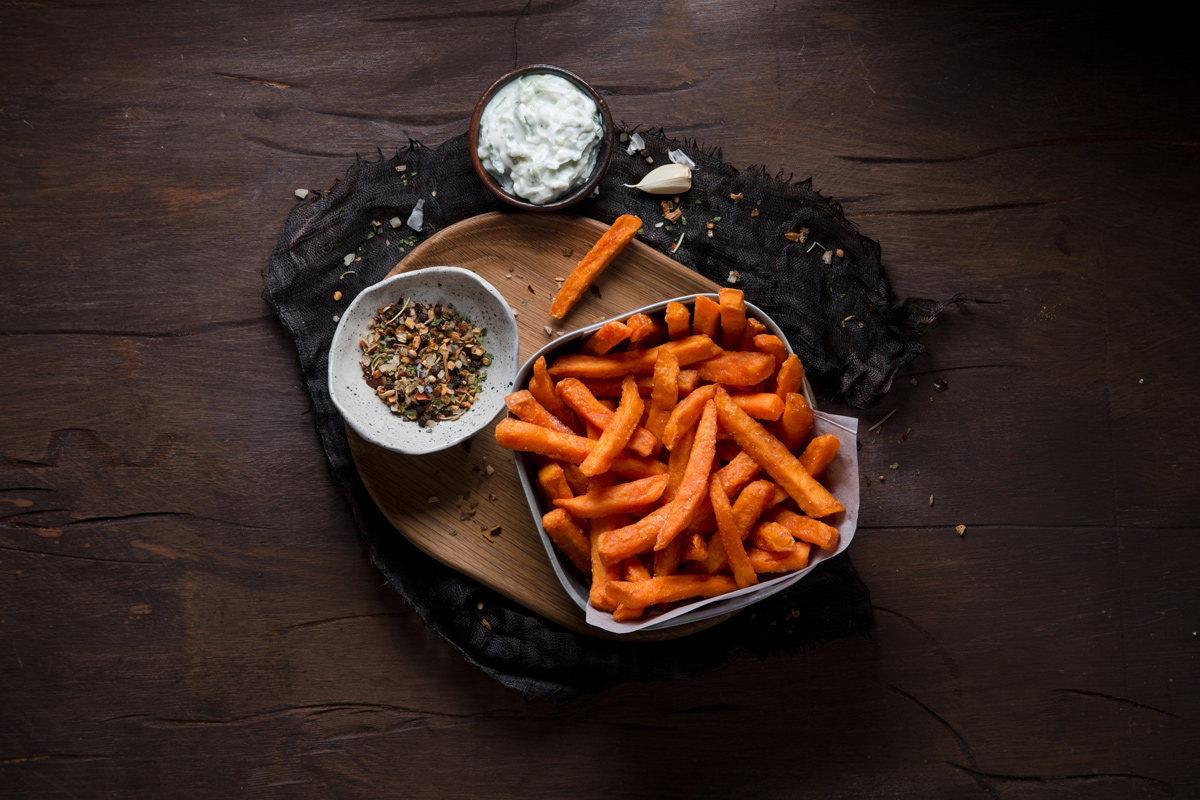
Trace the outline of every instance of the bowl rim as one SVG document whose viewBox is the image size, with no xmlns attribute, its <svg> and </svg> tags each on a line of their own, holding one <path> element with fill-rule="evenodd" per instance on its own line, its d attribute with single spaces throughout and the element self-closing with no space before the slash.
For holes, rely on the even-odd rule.
<svg viewBox="0 0 1200 800">
<path fill-rule="evenodd" d="M 474 109 L 468 128 L 468 148 L 473 167 L 481 180 L 490 192 L 506 203 L 527 211 L 559 211 L 576 203 L 590 195 L 607 171 L 613 153 L 614 129 L 610 112 L 604 99 L 590 84 L 574 73 L 558 66 L 546 64 L 528 64 L 509 71 L 494 81 L 481 96 Z M 588 179 L 575 190 L 549 203 L 536 204 L 506 192 L 484 167 L 478 153 L 478 133 L 481 116 L 488 103 L 499 89 L 516 78 L 526 75 L 544 73 L 555 74 L 568 80 L 590 97 L 596 104 L 600 113 L 604 130 L 601 142 L 601 149 L 592 172 Z"/>
<path fill-rule="evenodd" d="M 588 589 L 579 590 L 572 581 L 567 566 L 545 530 L 538 510 L 541 502 L 541 496 L 536 485 L 529 453 L 513 452 L 518 474 L 535 525 L 553 569 L 565 592 L 580 609 L 587 612 L 589 606 Z M 704 296 L 716 300 L 719 296 L 717 292 L 699 292 L 649 304 L 577 329 L 544 345 L 524 362 L 515 377 L 514 391 L 526 385 L 536 360 L 552 350 L 588 336 L 613 319 L 625 319 L 637 313 L 653 314 L 660 311 L 673 301 L 693 305 L 697 297 Z M 709 619 L 730 613 L 730 609 L 722 603 L 713 603 L 696 609 L 693 613 L 678 616 L 658 624 L 652 622 L 639 630 L 660 630 Z M 747 315 L 752 314 L 767 327 L 769 332 L 779 337 L 790 355 L 794 351 L 779 325 L 768 314 L 755 304 L 745 301 Z M 803 385 L 805 396 L 815 410 L 816 404 L 807 380 Z M 777 589 L 758 598 L 755 603 L 783 589 Z M 513 414 L 509 411 L 507 416 L 513 418 Z"/>
<path fill-rule="evenodd" d="M 508 381 L 508 392 L 512 390 L 519 367 L 519 335 L 515 316 L 509 304 L 494 286 L 471 270 L 453 266 L 431 266 L 399 273 L 364 288 L 341 314 L 327 353 L 326 377 L 330 398 L 345 423 L 362 439 L 390 451 L 408 455 L 423 455 L 448 449 L 461 443 L 487 428 L 505 407 L 502 399 L 495 412 L 481 419 L 478 425 L 463 428 L 462 433 L 448 441 L 431 447 L 407 448 L 383 441 L 357 419 L 339 397 L 340 388 L 334 378 L 335 363 L 332 354 L 334 344 L 343 340 L 348 334 L 349 321 L 354 310 L 370 296 L 376 294 L 397 283 L 411 282 L 415 278 L 434 278 L 438 275 L 449 274 L 464 278 L 477 284 L 503 309 L 502 317 L 509 328 L 515 344 L 514 372 L 511 376 L 494 375 L 489 367 L 488 381 L 494 378 Z M 502 391 L 501 398 L 508 393 Z"/>
</svg>

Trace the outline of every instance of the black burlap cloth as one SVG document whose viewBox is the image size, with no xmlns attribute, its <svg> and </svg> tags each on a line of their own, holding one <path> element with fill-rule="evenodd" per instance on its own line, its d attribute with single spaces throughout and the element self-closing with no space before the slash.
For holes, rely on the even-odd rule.
<svg viewBox="0 0 1200 800">
<path fill-rule="evenodd" d="M 369 497 L 353 464 L 341 419 L 329 398 L 326 373 L 328 349 L 338 314 L 361 289 L 381 280 L 415 244 L 445 227 L 480 213 L 510 209 L 487 192 L 473 171 L 464 134 L 432 151 L 414 142 L 391 158 L 359 159 L 331 190 L 314 192 L 293 210 L 270 257 L 266 299 L 294 337 L 323 445 L 375 564 L 426 625 L 494 679 L 533 697 L 567 699 L 629 680 L 671 680 L 703 674 L 745 655 L 793 654 L 817 642 L 869 631 L 871 616 L 869 593 L 846 555 L 827 562 L 799 584 L 706 631 L 663 643 L 616 643 L 574 633 L 547 621 L 419 551 L 392 527 Z M 697 163 L 692 190 L 681 198 L 687 225 L 663 223 L 661 198 L 630 189 L 652 166 L 619 144 L 598 195 L 579 204 L 572 211 L 608 223 L 624 212 L 646 220 L 640 241 L 667 254 L 683 233 L 674 258 L 724 286 L 736 270 L 740 289 L 783 327 L 817 391 L 864 408 L 882 399 L 897 371 L 925 350 L 918 340 L 945 305 L 929 300 L 897 300 L 883 271 L 878 243 L 859 235 L 837 205 L 812 190 L 810 182 L 792 183 L 755 168 L 741 172 L 723 163 L 720 152 L 642 132 L 655 167 L 669 162 L 668 149 L 681 149 Z M 391 227 L 390 219 L 407 220 L 418 198 L 424 200 L 422 231 Z M 784 234 L 809 229 L 805 242 L 792 242 Z"/>
</svg>

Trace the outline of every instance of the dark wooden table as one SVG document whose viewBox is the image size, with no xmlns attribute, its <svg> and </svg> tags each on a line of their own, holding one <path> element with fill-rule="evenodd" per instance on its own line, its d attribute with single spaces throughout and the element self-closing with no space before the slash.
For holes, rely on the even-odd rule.
<svg viewBox="0 0 1200 800">
<path fill-rule="evenodd" d="M 1168 797 L 1200 794 L 1198 408 L 1198 75 L 1179 21 L 1087 3 L 429 3 L 136 4 L 0 2 L 0 234 L 5 248 L 0 306 L 0 797 L 583 797 Z M 852 554 L 876 604 L 873 633 L 786 658 L 747 660 L 698 680 L 662 685 L 629 684 L 564 705 L 528 701 L 486 677 L 426 631 L 371 567 L 316 438 L 291 339 L 261 300 L 267 258 L 299 187 L 331 186 L 358 154 L 390 153 L 410 137 L 435 145 L 461 132 L 482 88 L 515 63 L 538 61 L 574 68 L 603 90 L 616 118 L 721 145 L 726 160 L 808 176 L 884 249 L 885 263 L 900 295 L 1002 299 L 948 314 L 881 406 L 859 415 L 868 425 L 896 409 L 881 435 L 864 438 L 864 513 Z"/>
</svg>

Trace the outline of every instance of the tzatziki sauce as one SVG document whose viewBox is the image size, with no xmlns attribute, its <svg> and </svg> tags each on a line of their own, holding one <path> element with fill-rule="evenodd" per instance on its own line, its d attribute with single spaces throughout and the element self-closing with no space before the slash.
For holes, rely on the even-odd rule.
<svg viewBox="0 0 1200 800">
<path fill-rule="evenodd" d="M 544 73 L 520 76 L 501 87 L 489 101 L 480 118 L 477 139 L 477 153 L 485 168 L 507 193 L 539 205 L 554 201 L 585 182 L 594 169 L 604 132 L 600 113 L 594 100 L 562 76 Z"/>
</svg>

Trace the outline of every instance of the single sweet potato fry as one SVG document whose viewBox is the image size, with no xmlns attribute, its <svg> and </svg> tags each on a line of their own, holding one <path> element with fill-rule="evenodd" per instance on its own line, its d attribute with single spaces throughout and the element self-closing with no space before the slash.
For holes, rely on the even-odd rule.
<svg viewBox="0 0 1200 800">
<path fill-rule="evenodd" d="M 773 374 L 775 367 L 774 357 L 766 353 L 729 351 L 700 362 L 696 366 L 702 380 L 706 380 L 734 387 L 752 386 L 766 380 Z"/>
<path fill-rule="evenodd" d="M 623 341 L 630 337 L 630 331 L 626 323 L 618 320 L 612 320 L 600 327 L 584 344 L 578 352 L 590 355 L 603 355 L 607 353 Z"/>
<path fill-rule="evenodd" d="M 728 496 L 736 496 L 761 470 L 761 466 L 748 454 L 743 450 L 727 464 L 716 472 L 716 476 L 720 480 L 722 487 Z"/>
<path fill-rule="evenodd" d="M 600 440 L 590 440 L 584 437 L 554 431 L 516 419 L 506 418 L 497 423 L 495 434 L 498 444 L 510 450 L 535 453 L 575 464 L 581 464 L 598 444 Z M 665 473 L 668 467 L 656 459 L 641 457 L 631 453 L 620 453 L 612 459 L 611 471 L 621 476 L 637 479 Z"/>
<path fill-rule="evenodd" d="M 756 573 L 778 573 L 794 571 L 807 567 L 811 547 L 806 543 L 798 542 L 793 550 L 787 554 L 774 553 L 756 548 L 749 548 L 748 557 Z"/>
<path fill-rule="evenodd" d="M 667 473 L 651 477 L 598 489 L 577 497 L 557 498 L 553 500 L 554 505 L 566 510 L 575 518 L 590 519 L 624 513 L 631 513 L 643 510 L 658 500 L 661 496 L 669 479 Z"/>
<path fill-rule="evenodd" d="M 825 550 L 832 551 L 837 549 L 840 535 L 838 529 L 816 520 L 798 515 L 787 509 L 775 509 L 769 514 L 768 519 L 785 527 L 791 536 L 798 540 L 807 542 Z"/>
<path fill-rule="evenodd" d="M 697 296 L 693 314 L 693 333 L 706 335 L 714 341 L 718 341 L 718 330 L 720 318 L 720 307 L 718 303 L 705 296 Z"/>
<path fill-rule="evenodd" d="M 551 539 L 576 567 L 586 574 L 590 574 L 591 568 L 590 542 L 587 535 L 569 513 L 562 509 L 555 509 L 542 516 L 542 524 L 547 534 Z"/>
<path fill-rule="evenodd" d="M 668 330 L 665 322 L 652 318 L 645 314 L 634 314 L 628 319 L 629 337 L 632 343 L 644 343 L 648 345 L 655 345 L 668 340 Z"/>
<path fill-rule="evenodd" d="M 690 313 L 684 304 L 677 302 L 672 302 L 667 305 L 664 316 L 668 329 L 670 340 L 677 340 L 685 337 L 691 333 Z"/>
<path fill-rule="evenodd" d="M 558 383 L 557 391 L 564 404 L 588 425 L 597 427 L 601 432 L 610 424 L 615 412 L 608 409 L 596 398 L 581 380 L 567 377 Z M 644 428 L 637 427 L 628 443 L 629 449 L 643 456 L 650 456 L 658 446 L 659 440 L 654 434 Z"/>
<path fill-rule="evenodd" d="M 560 356 L 549 368 L 547 373 L 556 380 L 567 377 L 590 378 L 622 378 L 627 374 L 646 374 L 652 372 L 659 352 L 664 348 L 669 349 L 676 357 L 681 367 L 716 356 L 723 351 L 709 337 L 693 335 L 677 341 L 642 350 L 634 350 L 601 356 L 594 356 L 577 353 Z"/>
<path fill-rule="evenodd" d="M 570 498 L 575 496 L 567 480 L 562 464 L 556 461 L 552 461 L 538 469 L 537 480 L 539 489 L 549 506 L 553 506 L 555 500 Z"/>
<path fill-rule="evenodd" d="M 667 351 L 659 355 L 654 372 L 654 386 L 645 427 L 660 442 L 668 419 L 678 400 L 678 386 L 679 370 L 678 361 L 672 352 Z"/>
<path fill-rule="evenodd" d="M 685 396 L 696 390 L 699 386 L 699 374 L 697 370 L 687 369 L 680 369 L 678 378 L 679 396 Z"/>
<path fill-rule="evenodd" d="M 746 325 L 746 309 L 743 290 L 723 287 L 719 289 L 719 305 L 721 321 L 721 347 L 727 351 L 734 351 L 739 348 Z"/>
<path fill-rule="evenodd" d="M 566 480 L 574 495 L 580 495 L 585 493 L 592 488 L 592 484 L 596 479 L 590 478 L 584 475 L 579 469 L 578 464 L 567 462 L 561 462 Z M 615 476 L 611 475 L 607 477 L 611 482 L 615 482 Z"/>
<path fill-rule="evenodd" d="M 776 374 L 774 392 L 784 399 L 788 393 L 800 393 L 805 372 L 798 356 L 791 354 L 782 362 Z"/>
<path fill-rule="evenodd" d="M 677 574 L 685 537 L 679 535 L 663 549 L 654 551 L 653 573 L 655 577 Z"/>
<path fill-rule="evenodd" d="M 738 407 L 723 389 L 717 388 L 714 399 L 722 427 L 733 435 L 735 439 L 775 480 L 797 503 L 809 517 L 822 518 L 845 510 L 844 506 L 806 471 L 795 456 L 774 436 Z"/>
<path fill-rule="evenodd" d="M 608 565 L 600 556 L 597 544 L 600 536 L 613 528 L 619 518 L 614 516 L 593 521 L 589 535 L 590 549 L 590 557 L 592 581 L 589 593 L 589 603 L 598 610 L 612 612 L 618 605 L 605 593 L 604 589 L 609 581 L 618 580 L 621 576 L 618 565 Z"/>
<path fill-rule="evenodd" d="M 577 434 L 583 433 L 585 429 L 579 421 L 562 402 L 556 393 L 554 380 L 548 373 L 545 357 L 539 357 L 535 363 L 529 383 L 529 390 L 535 399 L 548 411 L 560 420 L 572 431 Z"/>
<path fill-rule="evenodd" d="M 770 481 L 756 481 L 745 487 L 731 507 L 739 538 L 744 540 L 751 529 L 771 503 L 778 487 Z M 726 552 L 718 535 L 709 542 L 709 551 L 706 559 L 700 569 L 707 573 L 715 573 L 725 568 L 728 562 Z M 715 517 L 711 525 L 715 528 Z"/>
<path fill-rule="evenodd" d="M 717 524 L 718 534 L 738 587 L 743 588 L 757 583 L 757 577 L 749 561 L 727 496 L 717 480 L 712 480 L 709 490 L 709 497 Z"/>
<path fill-rule="evenodd" d="M 633 608 L 644 608 L 653 604 L 672 602 L 701 597 L 705 598 L 718 596 L 732 591 L 737 588 L 733 579 L 724 575 L 693 575 L 689 574 L 657 577 L 635 582 L 625 581 L 614 581 L 607 585 L 607 593 L 620 603 Z"/>
<path fill-rule="evenodd" d="M 750 351 L 755 350 L 753 341 L 755 336 L 769 332 L 765 324 L 753 317 L 747 317 L 746 326 L 742 336 L 742 339 L 737 349 L 743 351 Z"/>
<path fill-rule="evenodd" d="M 789 553 L 795 548 L 796 540 L 792 535 L 790 529 L 776 522 L 766 521 L 757 524 L 752 528 L 747 540 L 753 545 L 761 549 L 777 553 Z"/>
<path fill-rule="evenodd" d="M 506 396 L 505 402 L 510 412 L 522 420 L 544 427 L 564 433 L 575 433 L 572 429 L 551 413 L 527 390 L 520 390 Z"/>
<path fill-rule="evenodd" d="M 596 398 L 616 398 L 620 396 L 623 379 L 619 378 L 580 378 Z M 699 375 L 696 370 L 680 369 L 678 380 L 678 393 L 680 397 L 686 396 L 696 389 L 699 384 Z M 644 397 L 652 397 L 653 385 L 653 374 L 641 374 L 636 376 L 639 392 Z"/>
<path fill-rule="evenodd" d="M 697 427 L 697 431 L 683 479 L 674 497 L 666 508 L 669 512 L 657 537 L 654 550 L 662 550 L 687 527 L 706 489 L 715 456 L 715 441 L 717 426 L 717 413 L 715 404 L 710 400 L 705 406 Z"/>
<path fill-rule="evenodd" d="M 813 426 L 814 414 L 810 405 L 803 395 L 794 392 L 786 394 L 783 411 L 779 427 L 779 438 L 788 450 L 794 452 L 801 447 L 808 438 Z"/>
<path fill-rule="evenodd" d="M 651 573 L 637 556 L 626 559 L 619 567 L 624 580 L 634 582 L 647 580 L 651 579 Z M 625 621 L 638 618 L 644 613 L 644 607 L 632 608 L 623 604 L 619 604 L 614 612 L 614 620 L 619 621 Z"/>
<path fill-rule="evenodd" d="M 770 334 L 759 334 L 753 338 L 754 350 L 772 355 L 775 360 L 775 365 L 778 367 L 784 363 L 789 355 L 785 344 L 777 336 Z"/>
<path fill-rule="evenodd" d="M 702 562 L 707 558 L 708 548 L 708 544 L 706 539 L 703 535 L 695 533 L 689 533 L 681 537 L 676 541 L 683 541 L 680 559 L 681 562 Z"/>
<path fill-rule="evenodd" d="M 763 393 L 731 393 L 730 396 L 739 407 L 753 418 L 771 421 L 778 420 L 784 412 L 785 405 L 783 400 L 777 395 L 773 393 L 761 392 Z"/>
<path fill-rule="evenodd" d="M 606 533 L 599 538 L 598 546 L 601 558 L 608 564 L 618 563 L 629 557 L 651 550 L 656 540 L 657 535 L 667 514 L 667 508 L 663 507 L 655 510 L 643 518 L 618 529 Z"/>
<path fill-rule="evenodd" d="M 820 478 L 837 454 L 840 448 L 840 442 L 834 434 L 826 434 L 814 438 L 808 445 L 800 457 L 800 464 L 815 478 Z"/>
<path fill-rule="evenodd" d="M 668 449 L 673 449 L 682 434 L 693 427 L 699 419 L 705 405 L 715 395 L 716 387 L 712 385 L 706 385 L 699 388 L 677 403 L 664 426 L 663 443 Z"/>
<path fill-rule="evenodd" d="M 636 428 L 645 405 L 638 392 L 635 379 L 626 375 L 620 403 L 593 450 L 579 466 L 584 475 L 592 476 L 608 471 L 614 459 L 625 447 Z"/>
<path fill-rule="evenodd" d="M 634 237 L 642 225 L 641 219 L 631 215 L 620 215 L 584 257 L 568 277 L 551 305 L 550 316 L 561 320 L 594 281 L 611 263 Z"/>
</svg>

